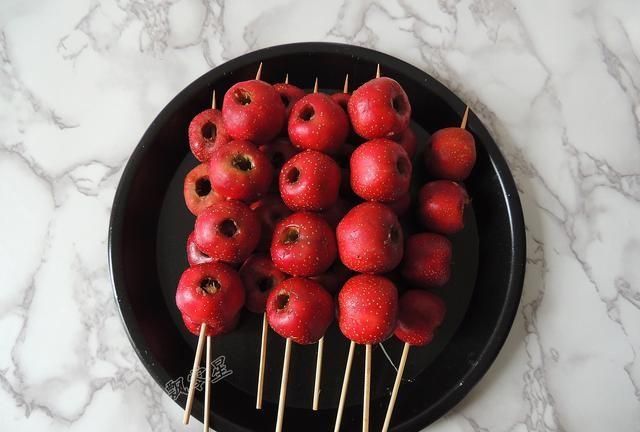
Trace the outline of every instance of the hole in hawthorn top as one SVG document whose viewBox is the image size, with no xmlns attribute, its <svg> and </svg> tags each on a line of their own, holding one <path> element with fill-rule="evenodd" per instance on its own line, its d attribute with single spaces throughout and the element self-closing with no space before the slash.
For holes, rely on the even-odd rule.
<svg viewBox="0 0 640 432">
<path fill-rule="evenodd" d="M 398 159 L 396 163 L 396 167 L 398 172 L 403 175 L 408 174 L 410 169 L 410 163 L 407 158 L 403 156 Z"/>
<path fill-rule="evenodd" d="M 216 125 L 210 122 L 208 122 L 203 125 L 201 132 L 204 138 L 208 140 L 212 140 L 215 139 L 217 133 L 217 129 Z"/>
<path fill-rule="evenodd" d="M 282 101 L 286 108 L 287 107 L 288 107 L 290 103 L 289 97 L 284 94 L 281 94 L 280 97 Z"/>
<path fill-rule="evenodd" d="M 284 292 L 283 293 L 279 293 L 276 298 L 277 310 L 282 310 L 286 308 L 288 304 L 289 300 L 290 297 L 288 293 Z"/>
<path fill-rule="evenodd" d="M 200 197 L 204 197 L 208 195 L 211 191 L 212 189 L 211 184 L 208 178 L 209 177 L 202 177 L 197 180 L 195 184 L 195 188 L 196 194 Z"/>
<path fill-rule="evenodd" d="M 257 281 L 257 285 L 260 291 L 260 292 L 264 292 L 268 291 L 274 287 L 275 283 L 275 281 L 273 277 L 269 276 L 261 278 Z"/>
<path fill-rule="evenodd" d="M 205 293 L 210 294 L 214 294 L 219 290 L 221 286 L 219 282 L 215 279 L 211 277 L 205 277 L 200 281 L 200 285 L 199 286 Z"/>
<path fill-rule="evenodd" d="M 398 243 L 400 239 L 401 235 L 400 227 L 395 224 L 390 228 L 388 238 L 391 243 Z"/>
<path fill-rule="evenodd" d="M 299 228 L 296 226 L 287 226 L 283 232 L 282 239 L 284 244 L 292 244 L 298 241 L 299 237 Z"/>
<path fill-rule="evenodd" d="M 218 226 L 218 231 L 224 236 L 230 238 L 237 234 L 238 230 L 237 224 L 232 220 L 230 219 L 224 219 Z"/>
<path fill-rule="evenodd" d="M 315 112 L 314 108 L 310 105 L 305 105 L 301 110 L 299 116 L 299 118 L 303 120 L 303 121 L 307 121 L 311 120 L 314 116 Z"/>
<path fill-rule="evenodd" d="M 285 160 L 285 155 L 281 152 L 274 152 L 272 155 L 271 160 L 272 166 L 277 169 L 281 168 L 284 164 Z"/>
<path fill-rule="evenodd" d="M 398 95 L 393 98 L 391 102 L 393 108 L 397 113 L 402 114 L 406 109 L 406 105 L 404 99 L 401 95 Z"/>
<path fill-rule="evenodd" d="M 251 171 L 254 167 L 253 161 L 247 155 L 239 154 L 234 156 L 231 162 L 232 166 L 242 171 Z"/>
<path fill-rule="evenodd" d="M 296 183 L 298 180 L 300 176 L 300 172 L 298 168 L 297 167 L 293 167 L 288 171 L 286 175 L 286 179 L 288 183 Z"/>
<path fill-rule="evenodd" d="M 237 88 L 239 89 L 236 89 L 233 95 L 235 101 L 242 105 L 247 105 L 251 103 L 252 102 L 251 95 L 249 92 L 241 88 Z"/>
</svg>

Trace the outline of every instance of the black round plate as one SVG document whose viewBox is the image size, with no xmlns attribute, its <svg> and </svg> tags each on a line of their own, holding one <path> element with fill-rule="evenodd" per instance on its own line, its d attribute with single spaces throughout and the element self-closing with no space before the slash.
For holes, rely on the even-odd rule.
<svg viewBox="0 0 640 432">
<path fill-rule="evenodd" d="M 346 72 L 353 88 L 372 78 L 379 63 L 384 75 L 398 80 L 409 96 L 413 111 L 413 126 L 422 144 L 434 130 L 459 124 L 464 105 L 455 95 L 423 71 L 390 56 L 366 48 L 328 43 L 302 43 L 274 47 L 249 53 L 209 71 L 177 95 L 150 125 L 126 166 L 114 200 L 109 231 L 110 268 L 114 291 L 127 332 L 136 352 L 151 375 L 182 407 L 187 399 L 184 390 L 193 359 L 196 337 L 185 331 L 174 302 L 175 288 L 181 272 L 186 268 L 185 242 L 195 220 L 185 208 L 181 191 L 184 175 L 197 163 L 189 152 L 186 129 L 193 116 L 209 106 L 213 89 L 221 96 L 235 82 L 253 78 L 259 63 L 264 62 L 263 80 L 279 83 L 288 72 L 292 83 L 308 89 L 317 75 L 323 89 L 341 89 Z M 523 217 L 516 187 L 508 168 L 493 139 L 475 116 L 471 116 L 467 127 L 476 137 L 478 160 L 471 176 L 465 183 L 473 204 L 463 232 L 452 237 L 454 248 L 453 278 L 448 285 L 436 291 L 446 301 L 448 314 L 432 345 L 411 350 L 392 423 L 392 431 L 419 431 L 458 403 L 486 372 L 506 339 L 520 300 L 525 266 L 525 241 Z M 270 331 L 263 410 L 254 410 L 261 317 L 245 312 L 236 331 L 214 340 L 214 357 L 227 368 L 215 369 L 225 377 L 213 385 L 213 426 L 220 432 L 268 431 L 274 428 L 284 341 Z M 294 346 L 285 418 L 285 430 L 332 431 L 348 344 L 334 324 L 326 335 L 320 412 L 310 410 L 316 346 Z M 402 345 L 393 338 L 374 350 L 371 419 L 374 430 L 381 426 L 395 372 L 387 356 L 397 365 Z M 359 430 L 361 419 L 363 348 L 355 356 L 349 395 L 342 430 Z M 428 178 L 423 174 L 420 151 L 415 160 L 416 188 Z M 203 395 L 199 391 L 192 414 L 202 420 Z M 409 233 L 418 229 L 409 217 L 403 222 Z"/>
</svg>

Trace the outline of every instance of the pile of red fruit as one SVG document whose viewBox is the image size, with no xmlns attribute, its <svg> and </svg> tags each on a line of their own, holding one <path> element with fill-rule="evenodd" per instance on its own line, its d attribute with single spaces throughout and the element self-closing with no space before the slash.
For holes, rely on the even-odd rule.
<svg viewBox="0 0 640 432">
<path fill-rule="evenodd" d="M 406 92 L 394 79 L 377 76 L 351 93 L 308 93 L 286 82 L 273 85 L 259 79 L 236 83 L 226 92 L 221 110 L 207 109 L 195 117 L 187 130 L 191 150 L 200 163 L 185 177 L 184 196 L 188 209 L 196 216 L 195 227 L 186 244 L 190 268 L 182 275 L 175 298 L 187 328 L 197 335 L 204 324 L 211 337 L 233 329 L 243 304 L 254 313 L 266 313 L 269 325 L 280 335 L 299 344 L 318 343 L 334 318 L 334 309 L 342 333 L 356 344 L 374 345 L 394 335 L 410 345 L 428 344 L 444 316 L 444 304 L 426 289 L 445 285 L 451 276 L 452 244 L 446 236 L 464 229 L 464 210 L 470 200 L 461 182 L 467 178 L 475 162 L 475 143 L 472 135 L 463 128 L 451 127 L 435 132 L 425 147 L 423 162 L 415 160 L 417 146 L 415 133 L 410 129 L 411 107 Z M 424 167 L 435 180 L 423 185 L 416 197 L 409 194 L 413 172 Z M 426 231 L 406 237 L 399 217 L 423 226 Z M 395 281 L 412 288 L 399 300 Z"/>
</svg>

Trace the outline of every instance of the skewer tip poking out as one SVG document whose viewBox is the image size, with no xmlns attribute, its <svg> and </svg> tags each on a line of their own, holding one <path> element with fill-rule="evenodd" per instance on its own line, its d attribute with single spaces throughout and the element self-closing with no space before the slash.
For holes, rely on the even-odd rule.
<svg viewBox="0 0 640 432">
<path fill-rule="evenodd" d="M 291 339 L 287 337 L 286 341 L 284 358 L 280 390 L 280 393 L 278 405 L 277 419 L 275 431 L 278 432 L 282 432 L 284 410 L 286 401 L 286 397 L 288 378 L 289 369 L 291 353 Z"/>
<path fill-rule="evenodd" d="M 258 80 L 262 79 L 261 78 L 263 64 L 264 63 L 260 62 L 256 75 L 255 79 Z"/>
<path fill-rule="evenodd" d="M 260 358 L 258 380 L 258 384 L 256 404 L 256 409 L 261 409 L 262 407 L 263 392 L 264 382 L 264 373 L 266 361 L 267 338 L 268 332 L 268 327 L 267 316 L 266 311 L 263 315 L 263 319 L 262 332 L 261 343 Z"/>
<path fill-rule="evenodd" d="M 212 384 L 211 383 L 212 341 L 211 336 L 207 336 L 206 341 L 206 370 L 205 379 L 206 377 L 205 386 L 205 402 L 204 407 L 203 430 L 205 432 L 209 432 L 210 427 L 210 423 L 211 389 Z"/>
<path fill-rule="evenodd" d="M 355 342 L 351 341 L 350 343 L 347 361 L 345 369 L 339 403 L 336 418 L 336 422 L 334 428 L 334 432 L 339 432 L 347 393 L 349 384 L 350 376 L 355 348 Z"/>
<path fill-rule="evenodd" d="M 343 89 L 343 93 L 348 93 L 349 85 L 349 74 L 346 74 Z"/>
<path fill-rule="evenodd" d="M 217 91 L 213 90 L 212 97 L 212 101 L 211 105 L 212 109 L 216 109 L 216 92 Z"/>
<path fill-rule="evenodd" d="M 313 93 L 318 93 L 318 78 L 316 77 L 313 90 Z"/>
<path fill-rule="evenodd" d="M 206 324 L 202 322 L 200 329 L 199 337 L 195 355 L 194 360 L 189 388 L 187 400 L 185 406 L 185 410 L 183 418 L 183 422 L 186 426 L 189 422 L 191 412 L 195 393 L 195 388 L 197 372 L 201 361 L 204 344 L 206 332 Z"/>
<path fill-rule="evenodd" d="M 371 368 L 372 346 L 369 344 L 366 345 L 365 358 L 364 385 L 363 408 L 362 431 L 367 432 L 369 431 L 369 422 L 371 383 Z"/>
<path fill-rule="evenodd" d="M 285 76 L 284 84 L 285 82 L 285 84 L 289 84 L 289 75 L 288 72 Z"/>
<path fill-rule="evenodd" d="M 380 64 L 377 64 L 376 73 L 376 78 L 380 78 L 381 76 Z"/>
<path fill-rule="evenodd" d="M 314 387 L 314 391 L 312 408 L 314 411 L 318 411 L 320 390 L 320 385 L 322 373 L 323 350 L 324 342 L 324 336 L 318 342 L 317 353 L 316 370 Z"/>
<path fill-rule="evenodd" d="M 398 368 L 396 377 L 392 391 L 382 430 L 382 432 L 387 432 L 389 428 L 392 415 L 400 386 L 408 355 L 410 346 L 409 344 L 405 342 L 400 362 Z"/>
<path fill-rule="evenodd" d="M 464 112 L 460 128 L 465 129 L 468 121 L 469 110 L 469 106 L 467 105 Z"/>
</svg>

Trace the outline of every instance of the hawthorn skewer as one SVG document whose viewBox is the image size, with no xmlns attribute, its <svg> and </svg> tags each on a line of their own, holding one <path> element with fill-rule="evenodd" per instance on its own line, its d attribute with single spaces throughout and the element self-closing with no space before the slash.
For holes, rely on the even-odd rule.
<svg viewBox="0 0 640 432">
<path fill-rule="evenodd" d="M 334 432 L 339 432 L 347 394 L 352 366 L 354 353 L 355 349 L 356 342 L 350 341 L 349 351 L 346 364 L 341 391 L 340 397 L 334 429 Z"/>
<path fill-rule="evenodd" d="M 466 129 L 467 121 L 468 123 L 469 106 L 467 105 L 464 112 L 460 127 L 462 129 Z"/>
<path fill-rule="evenodd" d="M 344 83 L 343 88 L 343 93 L 347 94 L 348 93 L 349 85 L 349 74 L 346 74 Z"/>
<path fill-rule="evenodd" d="M 381 73 L 380 64 L 377 64 L 376 73 L 375 78 L 379 78 L 381 77 Z"/>
<path fill-rule="evenodd" d="M 364 382 L 363 408 L 362 429 L 363 432 L 369 432 L 369 424 L 371 384 L 371 368 L 372 346 L 370 343 L 365 346 L 365 359 Z"/>
<path fill-rule="evenodd" d="M 261 409 L 262 407 L 263 394 L 264 382 L 264 374 L 266 363 L 267 340 L 268 332 L 268 324 L 266 310 L 263 314 L 262 330 L 260 355 L 258 379 L 256 401 L 256 409 Z"/>
<path fill-rule="evenodd" d="M 393 387 L 390 400 L 383 425 L 382 432 L 387 432 L 390 424 L 390 422 L 394 408 L 405 367 L 410 347 L 410 344 L 405 342 L 404 345 L 401 357 Z"/>
<path fill-rule="evenodd" d="M 288 380 L 288 376 L 291 356 L 291 346 L 292 342 L 291 338 L 287 338 L 286 341 L 283 365 L 279 399 L 278 404 L 277 419 L 275 431 L 280 432 L 282 431 L 283 419 L 285 405 Z"/>
<path fill-rule="evenodd" d="M 263 64 L 264 63 L 260 62 L 258 69 L 256 73 L 255 80 L 260 80 L 262 72 Z"/>
<path fill-rule="evenodd" d="M 205 379 L 206 377 L 205 386 L 205 403 L 204 408 L 203 431 L 208 432 L 210 427 L 209 419 L 210 415 L 211 384 L 211 375 L 212 337 L 207 335 L 206 340 L 206 368 Z"/>
<path fill-rule="evenodd" d="M 189 422 L 195 393 L 196 378 L 199 366 L 201 362 L 206 332 L 206 324 L 202 322 L 200 330 L 197 347 L 192 370 L 187 399 L 183 418 L 183 422 L 186 426 Z"/>
</svg>

